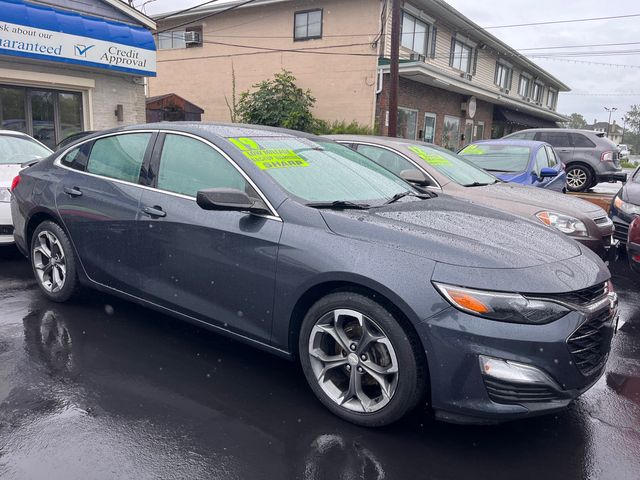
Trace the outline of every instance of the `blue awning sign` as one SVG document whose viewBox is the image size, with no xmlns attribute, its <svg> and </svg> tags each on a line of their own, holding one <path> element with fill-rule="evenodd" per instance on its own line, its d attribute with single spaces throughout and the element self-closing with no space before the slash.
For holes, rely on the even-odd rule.
<svg viewBox="0 0 640 480">
<path fill-rule="evenodd" d="M 0 1 L 0 7 L 3 12 L 0 22 L 0 55 L 7 55 L 67 63 L 111 70 L 143 76 L 156 76 L 156 49 L 152 34 L 147 29 L 85 16 L 70 12 L 16 2 L 12 0 Z"/>
</svg>

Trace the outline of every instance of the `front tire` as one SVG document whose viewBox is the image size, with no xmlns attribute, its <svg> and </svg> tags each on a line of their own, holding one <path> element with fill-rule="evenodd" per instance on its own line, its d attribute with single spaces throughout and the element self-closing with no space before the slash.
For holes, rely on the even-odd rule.
<svg viewBox="0 0 640 480">
<path fill-rule="evenodd" d="M 69 238 L 59 225 L 51 221 L 44 221 L 36 228 L 31 241 L 31 260 L 32 268 L 40 289 L 48 299 L 57 302 L 66 302 L 75 295 L 79 286 L 75 256 Z"/>
<path fill-rule="evenodd" d="M 399 419 L 416 406 L 424 392 L 426 372 L 426 362 L 420 354 L 418 343 L 412 333 L 405 331 L 398 320 L 390 311 L 366 296 L 352 292 L 336 292 L 326 296 L 313 305 L 303 320 L 299 342 L 299 355 L 303 371 L 311 388 L 322 403 L 337 416 L 358 425 L 371 427 L 387 425 Z"/>
<path fill-rule="evenodd" d="M 566 171 L 566 185 L 568 190 L 572 192 L 581 192 L 586 190 L 591 187 L 594 180 L 594 175 L 588 167 L 577 164 L 568 167 Z"/>
</svg>

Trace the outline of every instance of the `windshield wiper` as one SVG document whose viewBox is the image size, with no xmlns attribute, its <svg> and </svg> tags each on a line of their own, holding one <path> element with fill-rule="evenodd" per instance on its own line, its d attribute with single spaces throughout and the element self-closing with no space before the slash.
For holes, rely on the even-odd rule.
<svg viewBox="0 0 640 480">
<path fill-rule="evenodd" d="M 324 208 L 331 209 L 360 209 L 365 210 L 370 208 L 370 204 L 366 204 L 356 203 L 351 201 L 341 200 L 337 200 L 330 202 L 311 202 L 304 204 L 307 206 L 320 209 Z"/>
<path fill-rule="evenodd" d="M 401 192 L 394 195 L 388 200 L 383 203 L 382 206 L 391 204 L 405 197 L 410 196 L 414 196 L 423 199 L 433 198 L 436 194 L 426 193 L 418 193 L 410 191 L 404 191 L 406 192 Z"/>
<path fill-rule="evenodd" d="M 489 183 L 473 182 L 474 183 L 467 184 L 463 184 L 464 187 L 472 187 L 485 186 L 489 185 Z M 494 182 L 491 184 L 495 183 L 497 182 Z"/>
</svg>

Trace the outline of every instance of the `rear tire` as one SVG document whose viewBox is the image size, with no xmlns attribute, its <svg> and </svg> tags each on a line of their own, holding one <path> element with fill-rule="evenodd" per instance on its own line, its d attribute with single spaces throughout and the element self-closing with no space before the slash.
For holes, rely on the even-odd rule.
<svg viewBox="0 0 640 480">
<path fill-rule="evenodd" d="M 32 268 L 40 289 L 48 299 L 57 302 L 66 302 L 76 294 L 79 288 L 75 255 L 68 237 L 62 228 L 57 224 L 51 221 L 43 221 L 35 230 L 31 240 L 31 248 L 30 253 Z"/>
<path fill-rule="evenodd" d="M 303 320 L 299 340 L 299 356 L 303 371 L 312 390 L 323 404 L 336 415 L 357 425 L 372 427 L 387 425 L 399 419 L 416 406 L 424 394 L 426 382 L 426 361 L 420 353 L 419 343 L 412 332 L 404 329 L 399 321 L 390 311 L 366 296 L 352 292 L 334 292 L 317 301 L 310 309 Z"/>
<path fill-rule="evenodd" d="M 583 165 L 577 164 L 567 166 L 566 175 L 566 185 L 568 190 L 572 192 L 581 192 L 586 190 L 592 186 L 592 182 L 595 180 L 595 176 L 589 168 Z"/>
</svg>

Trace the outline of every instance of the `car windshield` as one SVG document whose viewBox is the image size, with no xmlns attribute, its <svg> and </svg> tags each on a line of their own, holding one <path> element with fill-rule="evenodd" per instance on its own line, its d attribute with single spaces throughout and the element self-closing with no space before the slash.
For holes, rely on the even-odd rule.
<svg viewBox="0 0 640 480">
<path fill-rule="evenodd" d="M 490 144 L 483 143 L 479 144 L 470 144 L 458 153 L 469 161 L 481 168 L 489 171 L 514 173 L 526 170 L 529 160 L 531 151 L 530 147 L 501 144 Z"/>
<path fill-rule="evenodd" d="M 13 135 L 0 135 L 0 164 L 21 164 L 36 159 L 45 157 L 51 154 L 51 150 L 33 140 Z"/>
<path fill-rule="evenodd" d="M 425 163 L 430 167 L 438 171 L 453 181 L 464 186 L 477 186 L 497 183 L 499 180 L 494 176 L 479 168 L 460 156 L 452 153 L 448 150 L 434 145 L 426 145 L 406 144 L 405 147 L 410 155 L 412 155 L 416 161 L 421 161 Z"/>
<path fill-rule="evenodd" d="M 233 143 L 259 168 L 272 178 L 286 191 L 305 202 L 354 202 L 372 205 L 382 203 L 401 193 L 414 190 L 410 185 L 366 157 L 348 148 L 333 142 L 305 138 L 283 137 L 244 137 L 228 139 Z"/>
</svg>

